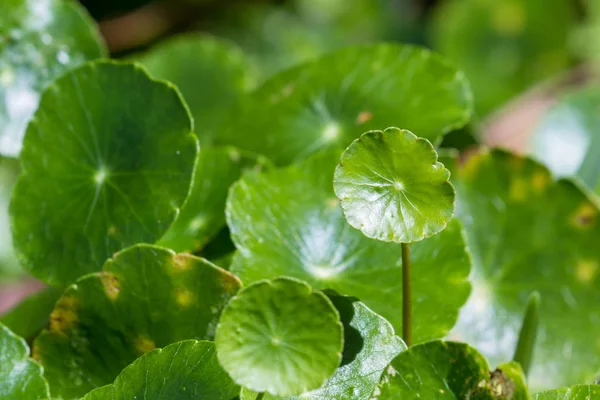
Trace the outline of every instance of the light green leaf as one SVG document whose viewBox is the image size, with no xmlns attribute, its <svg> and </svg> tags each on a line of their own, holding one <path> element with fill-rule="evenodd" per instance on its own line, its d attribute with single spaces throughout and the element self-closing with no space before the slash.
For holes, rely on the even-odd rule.
<svg viewBox="0 0 600 400">
<path fill-rule="evenodd" d="M 539 81 L 552 77 L 569 67 L 571 63 L 570 44 L 572 32 L 576 22 L 576 14 L 572 3 L 564 0 L 450 0 L 441 2 L 431 21 L 433 47 L 453 61 L 464 71 L 473 88 L 475 102 L 478 113 L 485 115 Z"/>
<path fill-rule="evenodd" d="M 49 391 L 48 384 L 43 376 L 43 370 L 40 365 L 33 361 L 29 357 L 29 350 L 25 341 L 12 332 L 0 322 L 0 397 L 4 400 L 30 400 L 45 399 L 49 397 Z"/>
<path fill-rule="evenodd" d="M 525 400 L 529 398 L 520 369 L 517 365 L 511 364 L 507 365 L 508 373 L 500 368 L 490 373 L 489 364 L 479 352 L 466 344 L 454 342 L 433 341 L 412 347 L 395 358 L 386 372 L 374 397 L 378 400 L 404 399 L 409 400 L 423 399 L 432 400 L 462 400 L 466 399 L 489 400 Z"/>
<path fill-rule="evenodd" d="M 61 289 L 50 287 L 32 295 L 25 299 L 9 311 L 0 317 L 0 322 L 6 326 L 19 336 L 30 339 L 39 333 L 48 323 L 50 314 L 52 311 L 56 302 L 62 293 Z"/>
<path fill-rule="evenodd" d="M 596 400 L 600 399 L 600 385 L 577 385 L 570 388 L 565 388 L 538 393 L 532 398 L 535 400 Z"/>
<path fill-rule="evenodd" d="M 419 138 L 409 131 L 393 128 L 389 128 L 384 131 L 371 131 L 364 134 L 347 148 L 342 155 L 340 165 L 336 168 L 334 176 L 334 190 L 341 203 L 346 218 L 350 224 L 367 236 L 378 240 L 401 243 L 415 242 L 434 235 L 444 229 L 453 215 L 455 194 L 454 189 L 448 180 L 451 174 L 437 159 L 437 154 L 429 141 Z"/>
<path fill-rule="evenodd" d="M 259 281 L 241 290 L 229 303 L 223 311 L 216 333 L 217 354 L 220 363 L 236 383 L 255 391 L 284 396 L 297 395 L 320 387 L 335 371 L 342 361 L 343 339 L 343 327 L 340 321 L 340 316 L 330 300 L 322 292 L 314 291 L 307 283 L 291 278 L 282 277 L 269 281 Z"/>
<path fill-rule="evenodd" d="M 175 222 L 159 242 L 159 244 L 177 251 L 188 252 L 197 252 L 203 249 L 226 226 L 225 215 L 225 207 L 228 190 L 231 184 L 240 178 L 243 172 L 250 169 L 260 170 L 268 164 L 267 160 L 263 157 L 243 152 L 231 147 L 215 148 L 203 148 L 199 155 L 191 191 L 187 200 Z"/>
<path fill-rule="evenodd" d="M 26 269 L 40 279 L 53 284 L 67 284 L 86 273 L 98 271 L 106 259 L 120 249 L 138 243 L 153 243 L 163 235 L 175 218 L 188 193 L 198 147 L 188 112 L 178 92 L 167 84 L 150 79 L 144 70 L 132 65 L 112 62 L 98 62 L 85 65 L 63 76 L 44 92 L 40 106 L 28 128 L 21 157 L 22 172 L 14 191 L 10 209 L 15 247 Z"/>
<path fill-rule="evenodd" d="M 234 400 L 239 393 L 240 388 L 235 384 L 219 364 L 216 355 L 214 342 L 186 340 L 149 352 L 133 362 L 120 373 L 113 384 L 96 389 L 86 395 L 82 400 L 129 400 L 134 399 L 175 400 L 179 399 Z"/>
<path fill-rule="evenodd" d="M 325 382 L 320 388 L 303 394 L 299 396 L 281 397 L 266 394 L 262 399 L 269 400 L 369 400 L 384 370 L 393 358 L 402 351 L 406 350 L 406 346 L 399 337 L 395 335 L 392 326 L 384 319 L 353 297 L 342 296 L 335 293 L 325 291 L 338 311 L 344 328 L 344 346 L 342 362 L 332 377 Z M 258 394 L 243 388 L 241 395 L 241 400 L 255 400 Z"/>
<path fill-rule="evenodd" d="M 400 244 L 379 242 L 368 238 L 347 223 L 332 187 L 333 172 L 339 161 L 339 151 L 328 151 L 313 156 L 304 162 L 284 169 L 276 169 L 261 173 L 249 173 L 231 187 L 227 208 L 227 216 L 234 243 L 238 249 L 230 269 L 246 283 L 283 275 L 292 276 L 308 282 L 317 289 L 331 288 L 340 293 L 356 296 L 369 307 L 392 323 L 396 331 L 401 331 L 402 277 Z M 411 259 L 413 274 L 414 315 L 418 316 L 413 323 L 415 343 L 445 336 L 455 323 L 460 307 L 465 303 L 470 291 L 469 276 L 470 262 L 458 221 L 451 221 L 447 228 L 438 235 L 411 245 Z"/>
<path fill-rule="evenodd" d="M 15 157 L 21 151 L 23 136 L 28 122 L 39 103 L 40 94 L 44 88 L 60 75 L 88 60 L 106 56 L 106 51 L 93 21 L 77 2 L 56 0 L 3 0 L 0 10 L 0 154 Z"/>
<path fill-rule="evenodd" d="M 529 152 L 547 166 L 556 176 L 567 177 L 577 176 L 589 187 L 600 193 L 600 166 L 598 162 L 600 155 L 600 115 L 597 111 L 600 107 L 600 89 L 596 87 L 589 87 L 565 97 L 545 113 L 532 135 Z"/>
<path fill-rule="evenodd" d="M 38 337 L 34 344 L 34 355 L 44 367 L 54 395 L 60 395 L 66 399 L 81 396 L 93 388 L 112 382 L 122 369 L 138 357 L 153 349 L 186 339 L 212 339 L 221 311 L 227 302 L 237 291 L 241 284 L 236 277 L 201 258 L 186 254 L 176 254 L 170 250 L 148 245 L 137 245 L 119 253 L 105 264 L 103 271 L 85 276 L 67 289 L 51 314 L 49 328 Z"/>
<path fill-rule="evenodd" d="M 494 363 L 511 359 L 517 342 L 517 337 L 530 293 L 538 290 L 542 299 L 539 312 L 539 330 L 529 376 L 529 385 L 536 390 L 591 381 L 599 370 L 600 346 L 589 335 L 600 330 L 600 291 L 598 287 L 600 272 L 600 260 L 597 249 L 600 241 L 599 209 L 597 201 L 570 180 L 553 181 L 547 169 L 531 160 L 499 151 L 477 153 L 453 170 L 453 182 L 457 191 L 457 214 L 464 222 L 474 264 L 473 293 L 462 313 L 454 336 L 477 346 Z"/>
<path fill-rule="evenodd" d="M 390 44 L 378 44 L 340 50 L 308 63 L 277 74 L 249 96 L 236 116 L 236 122 L 223 132 L 223 142 L 263 154 L 279 165 L 298 161 L 322 148 L 341 148 L 367 130 L 391 126 L 403 126 L 434 142 L 448 132 L 467 124 L 471 114 L 471 94 L 464 76 L 438 55 L 422 48 Z"/>
<path fill-rule="evenodd" d="M 173 82 L 180 90 L 189 106 L 195 121 L 196 132 L 202 145 L 210 145 L 222 126 L 229 123 L 227 110 L 237 105 L 249 89 L 256 85 L 256 81 L 251 63 L 234 43 L 218 38 L 205 35 L 187 35 L 169 39 L 135 58 L 146 67 L 153 76 Z"/>
</svg>

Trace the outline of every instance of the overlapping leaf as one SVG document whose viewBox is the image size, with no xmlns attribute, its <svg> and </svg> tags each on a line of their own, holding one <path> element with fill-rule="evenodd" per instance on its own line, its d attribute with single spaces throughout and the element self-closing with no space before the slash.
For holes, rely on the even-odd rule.
<svg viewBox="0 0 600 400">
<path fill-rule="evenodd" d="M 271 400 L 369 400 L 378 383 L 384 370 L 397 354 L 406 349 L 405 345 L 399 337 L 394 334 L 394 330 L 388 322 L 353 297 L 341 296 L 332 292 L 326 292 L 340 314 L 341 320 L 344 326 L 344 346 L 343 357 L 341 365 L 331 377 L 318 389 L 294 397 L 279 397 L 266 394 L 262 399 Z M 243 388 L 241 395 L 241 400 L 255 400 L 258 394 Z"/>
<path fill-rule="evenodd" d="M 195 120 L 195 131 L 202 146 L 211 144 L 223 125 L 230 123 L 228 109 L 237 105 L 249 89 L 255 85 L 255 80 L 252 64 L 234 44 L 222 39 L 209 36 L 195 35 L 175 37 L 159 44 L 135 59 L 146 67 L 153 76 L 173 82 L 181 91 Z"/>
<path fill-rule="evenodd" d="M 224 309 L 216 334 L 217 353 L 219 361 L 223 367 L 237 383 L 252 390 L 283 396 L 298 395 L 320 387 L 334 372 L 341 362 L 343 345 L 343 329 L 338 312 L 331 302 L 322 292 L 314 291 L 307 283 L 287 277 L 281 277 L 270 281 L 265 280 L 254 283 L 241 290 Z"/>
<path fill-rule="evenodd" d="M 464 76 L 438 55 L 421 48 L 391 44 L 381 44 L 345 49 L 332 53 L 317 60 L 280 73 L 269 80 L 249 97 L 236 117 L 236 123 L 223 132 L 223 142 L 263 154 L 279 165 L 298 161 L 322 148 L 338 148 L 346 145 L 365 131 L 391 126 L 402 126 L 434 142 L 444 134 L 467 123 L 471 113 L 471 94 Z"/>
<path fill-rule="evenodd" d="M 17 336 L 2 324 L 0 324 L 0 397 L 4 400 L 41 400 L 49 398 L 49 391 L 48 384 L 43 376 L 43 370 L 39 364 L 29 359 L 29 350 L 25 341 L 21 338 Z"/>
<path fill-rule="evenodd" d="M 54 287 L 50 287 L 28 297 L 15 306 L 9 311 L 0 317 L 0 322 L 2 323 L 18 335 L 28 339 L 32 338 L 40 332 L 48 323 L 50 314 L 54 307 L 55 303 L 61 295 L 62 290 Z"/>
<path fill-rule="evenodd" d="M 114 383 L 94 390 L 84 396 L 82 400 L 122 400 L 141 399 L 164 400 L 186 399 L 233 400 L 237 397 L 240 389 L 220 366 L 217 360 L 214 343 L 206 341 L 187 340 L 169 345 L 162 349 L 156 349 L 144 355 L 125 368 L 116 379 Z"/>
<path fill-rule="evenodd" d="M 305 280 L 318 289 L 332 288 L 340 293 L 356 296 L 369 307 L 391 322 L 398 332 L 401 328 L 402 277 L 400 244 L 378 242 L 366 237 L 347 223 L 332 187 L 333 172 L 339 161 L 339 152 L 331 150 L 314 156 L 303 163 L 283 169 L 270 170 L 264 173 L 248 173 L 231 188 L 227 209 L 228 222 L 237 251 L 230 269 L 246 283 L 286 275 Z M 461 233 L 461 225 L 456 221 L 451 221 L 447 228 L 439 234 L 411 246 L 414 280 L 413 285 L 415 319 L 413 329 L 416 342 L 443 337 L 455 323 L 459 310 L 469 296 L 470 286 L 468 279 L 470 262 Z"/>
<path fill-rule="evenodd" d="M 75 2 L 56 0 L 5 0 L 0 7 L 0 155 L 17 156 L 21 150 L 23 137 L 27 123 L 38 105 L 41 91 L 57 77 L 88 60 L 104 56 L 106 52 L 93 22 L 82 7 Z"/>
<path fill-rule="evenodd" d="M 153 243 L 162 236 L 174 219 L 188 194 L 197 152 L 197 140 L 193 134 L 189 114 L 178 92 L 167 84 L 150 79 L 142 69 L 133 65 L 110 62 L 98 62 L 85 65 L 63 76 L 44 92 L 40 106 L 28 128 L 21 157 L 22 171 L 13 194 L 10 209 L 15 247 L 26 269 L 39 278 L 53 284 L 65 284 L 88 272 L 98 271 L 106 259 L 120 249 L 138 243 Z"/>
<path fill-rule="evenodd" d="M 599 371 L 600 347 L 589 338 L 591 333 L 600 331 L 600 292 L 599 288 L 600 264 L 597 248 L 600 241 L 599 208 L 595 200 L 576 184 L 568 180 L 554 182 L 547 169 L 529 159 L 498 151 L 488 152 L 482 151 L 454 170 L 452 180 L 457 190 L 457 215 L 463 220 L 474 262 L 473 293 L 462 313 L 456 332 L 457 337 L 475 345 L 494 362 L 510 359 L 513 353 L 524 310 L 531 292 L 539 291 L 543 300 L 540 309 L 540 327 L 529 379 L 530 385 L 534 390 L 591 381 Z"/>
<path fill-rule="evenodd" d="M 141 355 L 157 347 L 161 347 L 185 339 L 212 339 L 221 311 L 230 297 L 236 293 L 241 284 L 236 277 L 200 258 L 185 254 L 176 254 L 167 249 L 148 245 L 138 245 L 123 251 L 107 262 L 103 271 L 83 277 L 65 291 L 51 315 L 49 328 L 36 339 L 34 346 L 34 356 L 43 365 L 54 395 L 60 395 L 66 399 L 81 396 L 93 388 L 111 383 L 122 369 Z"/>
</svg>

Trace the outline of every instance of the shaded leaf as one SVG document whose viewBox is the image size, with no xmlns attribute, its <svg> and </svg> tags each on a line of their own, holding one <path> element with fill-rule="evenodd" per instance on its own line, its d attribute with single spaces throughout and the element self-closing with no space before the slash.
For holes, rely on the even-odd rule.
<svg viewBox="0 0 600 400">
<path fill-rule="evenodd" d="M 169 250 L 149 245 L 137 245 L 119 253 L 105 264 L 103 271 L 83 277 L 66 290 L 51 314 L 49 328 L 38 337 L 34 344 L 34 357 L 42 363 L 54 395 L 70 398 L 81 396 L 91 389 L 112 382 L 122 369 L 138 357 L 153 349 L 186 339 L 211 339 L 224 306 L 240 287 L 239 279 L 203 259 L 186 254 L 176 254 Z"/>
<path fill-rule="evenodd" d="M 156 349 L 144 355 L 125 368 L 116 379 L 114 383 L 94 390 L 84 396 L 82 400 L 124 400 L 137 399 L 168 400 L 182 399 L 231 400 L 236 398 L 240 390 L 217 362 L 214 342 L 187 340 L 169 345 L 162 349 Z"/>
<path fill-rule="evenodd" d="M 325 291 L 339 312 L 344 328 L 344 346 L 342 364 L 331 377 L 318 389 L 294 397 L 280 397 L 267 394 L 262 399 L 281 400 L 369 400 L 384 370 L 395 356 L 402 351 L 406 350 L 406 346 L 399 337 L 395 335 L 392 326 L 384 319 L 353 297 L 342 296 L 330 291 Z M 255 400 L 257 394 L 242 388 L 241 400 Z"/>
<path fill-rule="evenodd" d="M 153 76 L 173 82 L 181 91 L 195 120 L 195 130 L 202 145 L 210 145 L 218 133 L 218 129 L 224 124 L 229 123 L 227 109 L 238 104 L 247 91 L 256 84 L 251 63 L 233 42 L 206 35 L 186 35 L 169 39 L 153 47 L 147 52 L 136 57 L 136 60 L 143 64 Z"/>
<path fill-rule="evenodd" d="M 547 169 L 529 159 L 520 157 L 499 150 L 490 152 L 483 151 L 475 154 L 463 164 L 453 169 L 452 181 L 457 189 L 457 215 L 463 220 L 474 262 L 473 294 L 463 310 L 454 336 L 475 345 L 494 363 L 511 359 L 529 295 L 538 290 L 543 300 L 539 312 L 539 329 L 529 376 L 529 384 L 534 390 L 592 380 L 597 372 L 600 347 L 590 341 L 589 332 L 600 332 L 600 291 L 598 287 L 600 267 L 597 245 L 600 241 L 599 208 L 595 200 L 573 182 L 566 180 L 553 181 Z"/>
<path fill-rule="evenodd" d="M 453 215 L 455 194 L 453 187 L 449 182 L 450 173 L 437 159 L 437 154 L 429 141 L 419 138 L 409 131 L 393 128 L 389 128 L 384 131 L 371 131 L 364 134 L 347 148 L 341 156 L 341 161 L 334 173 L 334 190 L 341 203 L 344 214 L 350 225 L 360 230 L 367 236 L 378 240 L 405 243 L 415 242 L 434 235 L 444 229 Z"/>
<path fill-rule="evenodd" d="M 408 350 L 399 354 L 392 362 L 384 376 L 374 398 L 379 400 L 396 399 L 461 400 L 465 399 L 488 400 L 528 400 L 529 396 L 520 369 L 517 365 L 508 365 L 508 374 L 500 368 L 492 372 L 486 360 L 478 351 L 464 343 L 433 341 L 412 347 Z"/>
<path fill-rule="evenodd" d="M 434 142 L 446 133 L 467 124 L 471 113 L 471 94 L 464 76 L 438 55 L 421 48 L 391 44 L 380 44 L 338 50 L 315 61 L 279 73 L 250 95 L 236 116 L 236 122 L 223 132 L 223 142 L 263 154 L 279 165 L 298 161 L 322 148 L 343 148 L 365 131 L 391 126 L 405 127 Z"/>
<path fill-rule="evenodd" d="M 62 74 L 88 60 L 106 56 L 106 51 L 93 21 L 79 4 L 71 1 L 51 0 L 8 0 L 3 2 L 0 13 L 0 154 L 10 156 L 18 156 L 27 124 L 39 103 L 40 94 L 45 87 Z"/>
<path fill-rule="evenodd" d="M 13 333 L 6 327 L 0 323 L 0 397 L 4 400 L 28 400 L 45 399 L 49 397 L 49 393 L 48 384 L 43 376 L 43 370 L 39 364 L 29 359 L 29 349 L 25 341 Z"/>
<path fill-rule="evenodd" d="M 231 184 L 240 178 L 243 172 L 248 169 L 261 170 L 269 162 L 263 157 L 243 152 L 231 147 L 215 148 L 203 148 L 199 154 L 191 192 L 175 222 L 159 242 L 160 245 L 167 247 L 176 251 L 189 252 L 199 252 L 226 226 L 225 215 L 225 207 L 228 191 Z"/>
<path fill-rule="evenodd" d="M 2 323 L 18 335 L 25 338 L 31 338 L 39 333 L 48 323 L 50 314 L 52 311 L 56 302 L 62 293 L 61 289 L 49 287 L 26 298 L 9 311 L 0 317 L 0 322 Z"/>
<path fill-rule="evenodd" d="M 335 371 L 342 360 L 343 340 L 343 327 L 340 321 L 340 316 L 330 300 L 322 292 L 314 291 L 307 283 L 291 278 L 281 277 L 270 281 L 265 280 L 254 283 L 242 289 L 229 303 L 223 311 L 216 333 L 217 354 L 220 363 L 236 383 L 255 391 L 284 396 L 297 395 L 320 387 Z"/>
<path fill-rule="evenodd" d="M 340 293 L 356 296 L 369 307 L 392 323 L 396 331 L 401 331 L 402 277 L 400 244 L 373 241 L 350 226 L 345 219 L 332 187 L 333 172 L 339 161 L 339 151 L 329 151 L 313 156 L 303 163 L 282 169 L 276 169 L 261 173 L 249 173 L 231 187 L 227 208 L 227 216 L 233 240 L 238 250 L 230 270 L 247 283 L 283 275 L 292 276 L 308 282 L 317 289 L 332 288 Z M 447 228 L 438 235 L 411 245 L 411 260 L 414 273 L 413 288 L 415 320 L 413 326 L 415 342 L 444 337 L 456 321 L 460 307 L 465 303 L 470 291 L 469 276 L 470 262 L 458 221 L 451 221 Z"/>
<path fill-rule="evenodd" d="M 65 284 L 88 272 L 98 271 L 106 259 L 120 249 L 140 242 L 152 243 L 161 237 L 175 218 L 178 209 L 187 197 L 197 152 L 197 142 L 187 110 L 178 92 L 166 83 L 151 80 L 143 70 L 133 65 L 111 62 L 98 62 L 85 65 L 63 76 L 44 92 L 40 106 L 28 128 L 21 157 L 22 171 L 13 194 L 10 209 L 15 247 L 25 268 L 37 277 L 52 284 Z"/>
</svg>

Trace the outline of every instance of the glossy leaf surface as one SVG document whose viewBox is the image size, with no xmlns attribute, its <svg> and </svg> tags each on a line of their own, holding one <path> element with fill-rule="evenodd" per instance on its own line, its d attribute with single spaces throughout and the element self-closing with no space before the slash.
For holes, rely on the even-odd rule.
<svg viewBox="0 0 600 400">
<path fill-rule="evenodd" d="M 332 292 L 326 292 L 339 313 L 344 327 L 344 346 L 342 364 L 331 377 L 318 389 L 303 394 L 299 396 L 281 397 L 266 394 L 262 399 L 279 400 L 369 400 L 384 370 L 394 357 L 402 351 L 406 350 L 406 346 L 399 337 L 394 334 L 394 330 L 390 324 L 355 298 L 338 295 Z M 255 400 L 258 394 L 243 388 L 241 395 L 241 400 Z"/>
<path fill-rule="evenodd" d="M 52 284 L 68 284 L 83 274 L 100 270 L 105 260 L 118 250 L 137 243 L 153 243 L 162 236 L 174 219 L 188 194 L 198 147 L 187 109 L 177 91 L 167 84 L 149 79 L 145 71 L 133 65 L 109 62 L 87 64 L 63 76 L 44 92 L 40 106 L 28 128 L 21 157 L 22 171 L 13 194 L 10 209 L 15 247 L 25 268 L 37 277 Z"/>
<path fill-rule="evenodd" d="M 199 252 L 213 239 L 217 240 L 217 235 L 226 226 L 225 213 L 225 207 L 228 191 L 231 184 L 238 180 L 244 171 L 252 169 L 259 171 L 267 165 L 268 161 L 263 157 L 243 152 L 231 147 L 204 147 L 199 155 L 191 191 L 187 200 L 176 220 L 158 244 L 176 251 L 189 252 Z"/>
<path fill-rule="evenodd" d="M 402 126 L 434 142 L 446 133 L 467 123 L 471 114 L 471 97 L 468 85 L 462 74 L 438 55 L 417 47 L 388 44 L 380 44 L 345 49 L 331 53 L 317 60 L 282 72 L 274 76 L 250 96 L 236 116 L 237 123 L 223 133 L 223 141 L 241 148 L 263 154 L 280 166 L 298 161 L 321 148 L 343 148 L 365 131 L 392 126 Z"/>
<path fill-rule="evenodd" d="M 478 351 L 464 343 L 453 342 L 433 341 L 412 347 L 395 358 L 386 372 L 374 397 L 379 400 L 403 399 L 454 400 L 472 399 L 483 400 L 528 400 L 529 396 L 525 387 L 518 366 L 509 365 L 509 375 L 499 368 L 491 372 L 487 361 Z M 509 378 L 517 372 L 517 380 Z"/>
<path fill-rule="evenodd" d="M 104 56 L 106 51 L 93 21 L 77 2 L 54 0 L 5 0 L 0 7 L 0 154 L 15 157 L 20 153 L 27 124 L 39 104 L 40 94 L 45 87 L 62 74 L 86 61 Z"/>
<path fill-rule="evenodd" d="M 291 278 L 281 277 L 270 281 L 264 280 L 245 287 L 232 299 L 223 311 L 216 333 L 217 354 L 220 363 L 236 383 L 255 391 L 285 396 L 297 395 L 320 387 L 335 371 L 342 361 L 343 339 L 343 329 L 338 311 L 323 293 L 313 290 L 307 283 Z"/>
<path fill-rule="evenodd" d="M 330 151 L 313 156 L 304 163 L 282 169 L 270 170 L 264 173 L 248 173 L 232 187 L 228 201 L 227 214 L 233 240 L 238 250 L 230 269 L 246 283 L 286 275 L 305 280 L 318 289 L 331 288 L 340 293 L 358 297 L 369 307 L 392 323 L 396 331 L 401 331 L 402 275 L 400 245 L 369 239 L 348 224 L 333 191 L 332 182 L 334 170 L 339 161 L 339 151 Z M 411 257 L 414 274 L 413 288 L 415 321 L 413 327 L 415 342 L 444 337 L 455 323 L 459 310 L 469 296 L 470 286 L 468 280 L 470 261 L 461 232 L 461 225 L 456 221 L 451 221 L 447 228 L 439 234 L 411 246 Z"/>
<path fill-rule="evenodd" d="M 350 224 L 364 233 L 368 237 L 384 241 L 402 243 L 415 242 L 431 236 L 443 230 L 453 215 L 455 194 L 454 189 L 448 180 L 451 174 L 437 159 L 437 154 L 429 141 L 419 138 L 409 131 L 393 128 L 389 128 L 384 131 L 371 131 L 364 134 L 347 148 L 342 155 L 340 165 L 336 168 L 334 176 L 334 190 L 341 203 L 345 216 Z"/>
<path fill-rule="evenodd" d="M 256 85 L 251 63 L 234 43 L 206 35 L 187 35 L 168 39 L 135 59 L 143 64 L 154 77 L 167 80 L 175 84 L 181 91 L 189 107 L 195 122 L 195 131 L 202 146 L 210 145 L 224 124 L 230 124 L 228 109 L 237 105 L 249 89 Z"/>
<path fill-rule="evenodd" d="M 162 349 L 156 349 L 144 355 L 125 368 L 116 379 L 114 383 L 94 390 L 86 395 L 82 400 L 122 400 L 141 399 L 164 400 L 192 399 L 203 400 L 232 400 L 236 398 L 240 389 L 220 366 L 217 360 L 214 343 L 205 341 L 186 340 L 169 345 Z"/>
<path fill-rule="evenodd" d="M 510 359 L 514 351 L 528 297 L 534 291 L 539 291 L 542 299 L 539 314 L 539 329 L 528 381 L 533 391 L 594 380 L 597 373 L 600 347 L 590 341 L 589 333 L 600 331 L 600 311 L 596 305 L 600 302 L 599 278 L 600 264 L 596 244 L 600 242 L 599 208 L 596 200 L 571 181 L 561 180 L 554 182 L 547 169 L 531 160 L 500 151 L 483 152 L 474 155 L 464 163 L 453 169 L 453 182 L 457 190 L 457 215 L 463 220 L 473 258 L 473 293 L 461 315 L 454 337 L 475 345 L 494 363 Z"/>
<path fill-rule="evenodd" d="M 154 246 L 138 245 L 120 252 L 104 266 L 103 271 L 83 277 L 65 291 L 51 315 L 49 328 L 36 339 L 34 346 L 34 355 L 43 365 L 54 395 L 70 398 L 81 396 L 92 389 L 112 382 L 122 369 L 138 357 L 153 349 L 186 339 L 212 339 L 221 311 L 227 302 L 237 291 L 241 284 L 236 277 L 200 258 L 185 254 L 176 254 L 169 250 Z"/>
<path fill-rule="evenodd" d="M 4 400 L 30 400 L 47 399 L 49 396 L 49 391 L 48 384 L 44 378 L 41 366 L 29 358 L 29 349 L 25 341 L 21 338 L 17 336 L 2 324 L 0 324 L 0 397 Z"/>
</svg>

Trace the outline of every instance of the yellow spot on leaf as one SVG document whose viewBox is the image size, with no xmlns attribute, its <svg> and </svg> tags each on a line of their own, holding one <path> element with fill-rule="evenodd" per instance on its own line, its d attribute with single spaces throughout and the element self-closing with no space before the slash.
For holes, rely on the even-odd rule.
<svg viewBox="0 0 600 400">
<path fill-rule="evenodd" d="M 363 111 L 358 115 L 356 120 L 357 124 L 361 125 L 369 121 L 373 118 L 373 113 L 369 111 Z"/>
<path fill-rule="evenodd" d="M 464 162 L 460 163 L 458 167 L 461 174 L 466 178 L 471 179 L 475 177 L 478 170 L 479 170 L 485 159 L 489 158 L 489 153 L 479 153 L 481 154 L 476 154 L 465 159 Z"/>
<path fill-rule="evenodd" d="M 193 262 L 193 259 L 192 259 L 190 254 L 182 253 L 178 253 L 173 256 L 173 262 L 172 264 L 174 269 L 178 271 L 184 271 L 189 270 Z"/>
<path fill-rule="evenodd" d="M 516 1 L 504 1 L 500 2 L 497 2 L 492 14 L 492 25 L 494 28 L 500 35 L 512 37 L 517 36 L 522 33 L 525 28 L 527 21 L 527 14 L 524 5 Z"/>
<path fill-rule="evenodd" d="M 511 182 L 509 192 L 509 197 L 512 201 L 519 202 L 526 200 L 528 196 L 528 190 L 529 190 L 527 181 L 521 177 L 514 177 Z"/>
<path fill-rule="evenodd" d="M 587 229 L 593 226 L 596 220 L 598 212 L 597 208 L 592 204 L 588 202 L 583 202 L 572 215 L 570 219 L 571 225 L 579 229 Z"/>
<path fill-rule="evenodd" d="M 231 293 L 233 292 L 237 292 L 241 286 L 241 283 L 237 277 L 233 275 L 228 273 L 224 273 L 222 276 L 222 288 L 223 288 L 225 292 Z"/>
<path fill-rule="evenodd" d="M 177 303 L 182 307 L 186 307 L 190 305 L 193 301 L 193 297 L 192 293 L 188 290 L 184 288 L 177 288 L 175 294 Z"/>
<path fill-rule="evenodd" d="M 538 170 L 533 174 L 532 179 L 532 186 L 535 191 L 539 193 L 543 191 L 548 185 L 550 181 L 550 177 L 548 172 L 542 170 Z"/>
<path fill-rule="evenodd" d="M 108 230 L 107 233 L 109 236 L 116 236 L 118 234 L 118 230 L 116 226 L 115 225 L 111 225 Z"/>
<path fill-rule="evenodd" d="M 591 283 L 596 276 L 599 266 L 597 261 L 593 260 L 587 260 L 583 259 L 578 261 L 575 272 L 578 280 L 582 283 Z"/>
<path fill-rule="evenodd" d="M 79 304 L 79 300 L 72 296 L 67 296 L 60 299 L 56 305 L 49 318 L 49 330 L 55 333 L 64 333 L 71 328 L 77 323 L 78 319 L 76 311 Z"/>
<path fill-rule="evenodd" d="M 117 277 L 113 274 L 109 272 L 101 272 L 101 278 L 104 288 L 105 292 L 107 296 L 110 300 L 115 301 L 119 294 L 120 290 L 120 283 Z"/>
<path fill-rule="evenodd" d="M 154 341 L 146 337 L 142 336 L 136 338 L 134 344 L 135 348 L 138 352 L 140 354 L 144 354 L 156 348 L 156 345 Z"/>
</svg>

